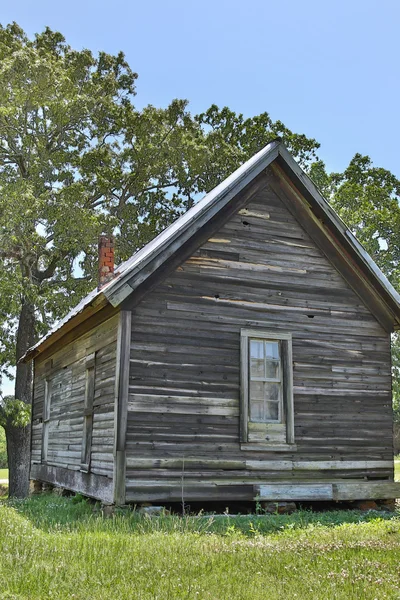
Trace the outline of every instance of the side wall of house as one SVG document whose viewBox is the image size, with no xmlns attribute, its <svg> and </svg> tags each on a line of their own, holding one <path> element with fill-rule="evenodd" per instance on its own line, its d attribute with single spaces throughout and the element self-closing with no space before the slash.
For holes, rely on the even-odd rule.
<svg viewBox="0 0 400 600">
<path fill-rule="evenodd" d="M 390 358 L 390 337 L 290 212 L 288 206 L 266 180 L 264 188 L 196 252 L 143 299 L 132 311 L 132 323 L 127 442 L 126 501 L 232 500 L 253 499 L 256 485 L 276 482 L 335 482 L 344 486 L 336 496 L 346 497 L 346 482 L 391 480 L 393 476 L 393 455 Z M 240 377 L 240 328 L 249 328 L 291 333 L 293 337 L 294 415 L 296 451 L 241 450 L 239 435 Z"/>
<path fill-rule="evenodd" d="M 115 382 L 118 321 L 118 314 L 70 343 L 60 347 L 51 355 L 42 360 L 35 360 L 34 395 L 32 420 L 32 443 L 31 478 L 51 483 L 107 501 L 112 502 L 113 498 Z M 46 385 L 50 385 L 48 432 L 47 451 L 47 460 L 43 459 L 44 402 Z M 94 392 L 92 392 L 92 408 L 85 407 L 85 397 L 88 393 L 88 358 L 94 373 Z M 86 469 L 82 467 L 82 447 L 86 436 L 88 441 L 90 465 Z M 84 425 L 85 413 L 92 423 Z"/>
</svg>

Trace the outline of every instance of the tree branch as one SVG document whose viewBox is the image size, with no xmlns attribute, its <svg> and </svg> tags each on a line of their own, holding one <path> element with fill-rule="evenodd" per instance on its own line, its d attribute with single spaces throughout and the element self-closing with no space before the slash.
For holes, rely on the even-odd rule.
<svg viewBox="0 0 400 600">
<path fill-rule="evenodd" d="M 11 250 L 7 251 L 0 251 L 0 258 L 8 258 L 21 259 L 22 256 L 21 253 L 16 250 Z"/>
<path fill-rule="evenodd" d="M 33 275 L 36 279 L 40 282 L 53 276 L 58 264 L 58 257 L 54 257 L 50 263 L 49 264 L 47 268 L 42 271 L 36 268 L 35 269 Z"/>
</svg>

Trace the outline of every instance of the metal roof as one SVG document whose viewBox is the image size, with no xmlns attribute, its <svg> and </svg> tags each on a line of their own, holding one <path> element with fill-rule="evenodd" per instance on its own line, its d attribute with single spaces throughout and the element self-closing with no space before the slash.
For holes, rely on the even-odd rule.
<svg viewBox="0 0 400 600">
<path fill-rule="evenodd" d="M 41 345 L 56 332 L 82 312 L 105 301 L 115 307 L 119 306 L 145 278 L 151 274 L 152 269 L 143 270 L 151 263 L 153 271 L 157 268 L 203 226 L 251 181 L 271 164 L 279 155 L 291 173 L 313 197 L 330 222 L 334 224 L 350 245 L 368 271 L 389 296 L 395 305 L 400 317 L 400 296 L 376 264 L 305 173 L 299 166 L 280 140 L 274 140 L 242 165 L 220 184 L 206 195 L 196 204 L 150 242 L 126 261 L 120 264 L 115 271 L 115 278 L 100 290 L 95 289 L 91 292 L 44 336 L 36 345 L 29 349 L 24 358 L 30 358 L 38 352 Z"/>
</svg>

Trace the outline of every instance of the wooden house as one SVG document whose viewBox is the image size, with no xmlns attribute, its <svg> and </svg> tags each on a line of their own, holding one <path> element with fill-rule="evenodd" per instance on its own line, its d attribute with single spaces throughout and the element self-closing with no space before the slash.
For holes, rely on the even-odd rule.
<svg viewBox="0 0 400 600">
<path fill-rule="evenodd" d="M 400 483 L 393 483 L 393 432 L 390 335 L 400 324 L 400 296 L 279 140 L 265 147 L 144 248 L 112 272 L 112 248 L 106 248 L 101 257 L 101 276 L 110 271 L 110 281 L 90 294 L 27 354 L 25 360 L 34 359 L 31 478 L 74 490 L 111 504 L 182 501 L 311 500 L 385 499 L 400 496 Z"/>
</svg>

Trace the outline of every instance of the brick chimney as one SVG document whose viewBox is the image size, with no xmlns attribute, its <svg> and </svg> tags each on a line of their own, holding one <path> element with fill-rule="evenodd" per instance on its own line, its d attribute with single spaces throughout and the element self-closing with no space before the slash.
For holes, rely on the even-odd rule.
<svg viewBox="0 0 400 600">
<path fill-rule="evenodd" d="M 103 235 L 99 236 L 98 253 L 99 260 L 98 275 L 98 291 L 114 278 L 114 238 Z"/>
</svg>

